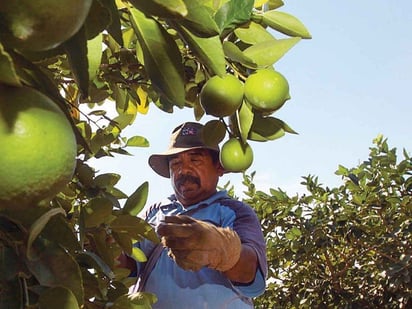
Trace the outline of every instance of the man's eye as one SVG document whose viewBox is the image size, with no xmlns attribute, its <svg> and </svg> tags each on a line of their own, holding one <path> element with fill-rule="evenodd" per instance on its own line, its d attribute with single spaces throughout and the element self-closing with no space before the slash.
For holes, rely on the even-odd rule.
<svg viewBox="0 0 412 309">
<path fill-rule="evenodd" d="M 203 161 L 199 158 L 192 158 L 191 161 L 193 163 L 198 164 L 202 162 Z"/>
<path fill-rule="evenodd" d="M 170 167 L 172 168 L 176 167 L 180 165 L 180 162 L 178 161 L 171 161 L 169 164 Z"/>
</svg>

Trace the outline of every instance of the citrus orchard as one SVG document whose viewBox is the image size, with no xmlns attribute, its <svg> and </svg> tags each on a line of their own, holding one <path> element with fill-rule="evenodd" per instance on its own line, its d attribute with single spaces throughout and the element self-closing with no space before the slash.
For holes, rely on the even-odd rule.
<svg viewBox="0 0 412 309">
<path fill-rule="evenodd" d="M 76 162 L 77 144 L 72 128 L 66 117 L 53 101 L 36 90 L 26 87 L 15 87 L 0 85 L 0 202 L 0 207 L 25 207 L 36 203 L 59 192 L 72 178 Z"/>
<path fill-rule="evenodd" d="M 249 168 L 253 162 L 253 151 L 249 144 L 245 143 L 242 143 L 242 141 L 236 138 L 232 137 L 227 141 L 223 144 L 220 153 L 220 161 L 224 169 L 229 172 L 242 172 Z"/>
<path fill-rule="evenodd" d="M 270 113 L 278 109 L 290 98 L 289 93 L 289 84 L 285 77 L 280 73 L 271 69 L 260 69 L 253 73 L 246 79 L 244 89 L 246 101 L 250 103 L 255 110 L 263 112 Z"/>
<path fill-rule="evenodd" d="M 0 33 L 3 44 L 9 46 L 28 51 L 36 51 L 52 49 L 73 36 L 80 28 L 83 24 L 87 16 L 93 0 L 35 0 L 14 0 L 12 1 L 1 1 L 0 6 Z"/>
<path fill-rule="evenodd" d="M 219 117 L 223 117 L 231 115 L 237 110 L 243 101 L 244 89 L 243 83 L 233 75 L 228 74 L 223 77 L 220 77 L 216 75 L 207 80 L 200 93 L 200 103 L 207 114 Z"/>
</svg>

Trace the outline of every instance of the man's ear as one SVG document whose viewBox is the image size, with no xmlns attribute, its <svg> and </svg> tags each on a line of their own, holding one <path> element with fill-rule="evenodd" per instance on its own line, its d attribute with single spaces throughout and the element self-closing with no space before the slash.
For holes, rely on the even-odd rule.
<svg viewBox="0 0 412 309">
<path fill-rule="evenodd" d="M 226 172 L 226 171 L 222 165 L 221 164 L 219 160 L 216 164 L 217 164 L 217 169 L 219 177 L 223 176 Z"/>
</svg>

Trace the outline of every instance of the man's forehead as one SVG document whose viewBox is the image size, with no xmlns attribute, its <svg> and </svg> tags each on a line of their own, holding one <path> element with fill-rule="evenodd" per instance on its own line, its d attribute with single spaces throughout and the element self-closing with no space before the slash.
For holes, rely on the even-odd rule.
<svg viewBox="0 0 412 309">
<path fill-rule="evenodd" d="M 209 154 L 209 151 L 207 149 L 201 148 L 195 148 L 197 149 L 192 149 L 176 154 L 172 156 L 171 155 L 171 159 L 176 158 L 180 156 L 187 155 L 192 155 L 190 156 L 199 155 L 204 156 Z"/>
</svg>

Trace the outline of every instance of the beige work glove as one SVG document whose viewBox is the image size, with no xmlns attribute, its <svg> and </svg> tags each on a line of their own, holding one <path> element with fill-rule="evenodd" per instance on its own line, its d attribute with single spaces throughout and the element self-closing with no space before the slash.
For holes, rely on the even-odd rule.
<svg viewBox="0 0 412 309">
<path fill-rule="evenodd" d="M 178 216 L 167 216 L 164 221 L 158 227 L 157 232 L 162 238 L 163 245 L 169 248 L 169 254 L 182 269 L 195 271 L 199 270 L 204 266 L 224 272 L 232 268 L 238 261 L 240 257 L 241 247 L 241 242 L 239 237 L 236 232 L 229 228 L 217 227 L 211 224 L 183 215 Z"/>
</svg>

